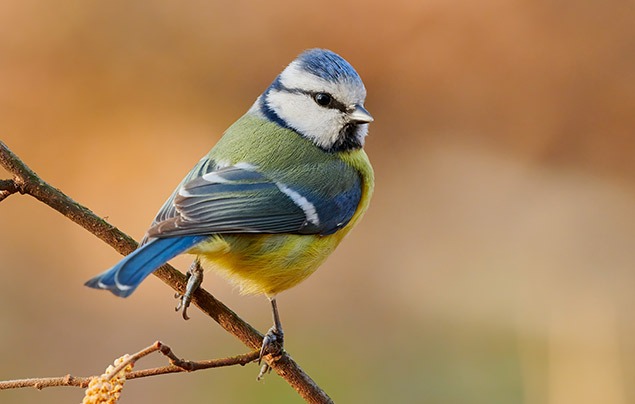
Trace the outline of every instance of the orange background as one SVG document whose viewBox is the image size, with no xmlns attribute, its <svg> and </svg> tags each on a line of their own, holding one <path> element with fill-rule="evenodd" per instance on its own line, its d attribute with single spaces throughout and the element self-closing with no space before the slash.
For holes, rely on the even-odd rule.
<svg viewBox="0 0 635 404">
<path fill-rule="evenodd" d="M 367 109 L 375 116 L 366 145 L 377 175 L 376 194 L 366 218 L 310 280 L 278 297 L 289 352 L 338 403 L 426 402 L 434 403 L 621 404 L 635 401 L 635 318 L 633 314 L 635 275 L 635 4 L 627 0 L 551 1 L 323 1 L 310 3 L 286 1 L 220 3 L 153 1 L 40 2 L 31 0 L 0 3 L 0 138 L 42 177 L 134 237 L 140 238 L 159 207 L 183 176 L 297 54 L 308 47 L 329 47 L 354 64 L 368 88 Z M 115 263 L 120 257 L 94 236 L 30 197 L 14 195 L 0 203 L 0 378 L 100 374 L 114 359 L 161 339 L 188 360 L 219 357 L 245 352 L 245 348 L 194 309 L 189 323 L 173 312 L 173 292 L 153 276 L 128 300 L 82 287 L 85 280 Z M 258 384 L 256 365 L 133 381 L 126 385 L 121 403 L 162 402 L 300 402 L 298 396 L 275 375 Z M 242 297 L 222 280 L 210 274 L 203 285 L 263 332 L 270 326 L 269 306 L 263 297 Z M 0 403 L 81 402 L 80 389 L 58 388 L 39 391 L 32 389 L 0 392 Z M 139 368 L 164 364 L 159 356 L 139 362 Z M 190 261 L 180 257 L 174 263 L 184 271 Z"/>
</svg>

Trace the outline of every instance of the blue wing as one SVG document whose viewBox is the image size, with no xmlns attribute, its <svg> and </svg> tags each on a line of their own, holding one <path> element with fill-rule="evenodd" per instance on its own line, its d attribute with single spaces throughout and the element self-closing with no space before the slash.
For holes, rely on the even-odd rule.
<svg viewBox="0 0 635 404">
<path fill-rule="evenodd" d="M 146 277 L 160 266 L 177 255 L 188 250 L 205 239 L 205 236 L 188 236 L 186 237 L 176 237 L 157 239 L 152 239 L 124 258 L 115 266 L 87 281 L 85 285 L 93 288 L 110 290 L 114 294 L 121 297 L 128 297 Z"/>
<path fill-rule="evenodd" d="M 274 180 L 260 172 L 254 166 L 244 163 L 217 170 L 212 160 L 203 159 L 194 168 L 160 210 L 151 227 L 142 241 L 141 246 L 110 269 L 86 282 L 89 287 L 109 290 L 117 296 L 126 297 L 154 270 L 175 256 L 186 251 L 215 233 L 256 233 L 331 234 L 347 224 L 353 216 L 361 197 L 361 181 L 358 174 L 343 176 L 347 169 L 337 164 L 327 164 L 321 168 L 320 176 L 316 176 L 315 170 L 299 170 L 308 173 L 304 179 L 300 177 L 303 186 L 294 185 L 291 181 Z M 316 178 L 327 180 L 316 182 Z"/>
<path fill-rule="evenodd" d="M 353 180 L 347 182 L 337 181 L 337 173 L 321 172 L 329 186 L 315 187 L 300 186 L 273 179 L 259 171 L 256 167 L 243 163 L 203 174 L 183 184 L 173 195 L 171 204 L 160 211 L 154 224 L 148 231 L 148 237 L 168 237 L 190 235 L 210 235 L 216 233 L 257 233 L 330 234 L 342 227 L 352 218 L 361 197 L 361 181 L 358 175 L 352 176 Z M 316 170 L 309 170 L 307 176 L 316 177 Z M 339 170 L 340 166 L 333 166 L 332 170 Z M 323 170 L 332 167 L 327 165 Z"/>
</svg>

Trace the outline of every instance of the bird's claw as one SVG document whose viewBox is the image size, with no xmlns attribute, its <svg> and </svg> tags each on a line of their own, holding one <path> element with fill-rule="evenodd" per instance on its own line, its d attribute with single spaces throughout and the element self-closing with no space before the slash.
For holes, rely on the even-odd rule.
<svg viewBox="0 0 635 404">
<path fill-rule="evenodd" d="M 268 330 L 263 339 L 262 347 L 261 347 L 259 359 L 259 364 L 261 363 L 262 359 L 265 355 L 271 354 L 273 356 L 280 356 L 284 349 L 284 334 L 281 330 L 274 326 Z"/>
<path fill-rule="evenodd" d="M 281 356 L 284 351 L 284 334 L 281 328 L 278 328 L 274 326 L 268 330 L 264 337 L 258 361 L 258 364 L 261 365 L 263 357 L 267 355 L 270 355 L 275 358 Z M 271 371 L 271 367 L 267 363 L 263 363 L 257 379 L 262 380 L 263 376 Z"/>
<path fill-rule="evenodd" d="M 198 289 L 203 279 L 203 270 L 198 260 L 196 260 L 191 266 L 187 273 L 186 277 L 187 283 L 185 293 L 182 294 L 178 293 L 175 294 L 175 298 L 181 299 L 175 308 L 176 312 L 182 309 L 182 315 L 185 320 L 188 320 L 187 310 L 191 303 L 194 292 Z"/>
</svg>

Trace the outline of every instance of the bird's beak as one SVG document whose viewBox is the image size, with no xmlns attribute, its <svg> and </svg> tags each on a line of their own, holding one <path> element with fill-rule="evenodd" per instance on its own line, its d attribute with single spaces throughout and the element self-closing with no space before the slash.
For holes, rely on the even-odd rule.
<svg viewBox="0 0 635 404">
<path fill-rule="evenodd" d="M 374 120 L 368 111 L 361 105 L 355 105 L 353 110 L 349 113 L 349 117 L 352 122 L 359 123 L 369 123 Z"/>
</svg>

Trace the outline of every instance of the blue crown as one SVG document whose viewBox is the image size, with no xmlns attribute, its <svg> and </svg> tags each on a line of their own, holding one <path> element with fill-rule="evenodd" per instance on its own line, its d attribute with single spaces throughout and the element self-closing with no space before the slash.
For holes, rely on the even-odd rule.
<svg viewBox="0 0 635 404">
<path fill-rule="evenodd" d="M 302 69 L 314 75 L 331 82 L 340 82 L 345 81 L 362 84 L 361 78 L 352 66 L 344 59 L 330 50 L 315 48 L 306 51 L 299 55 L 297 59 Z"/>
</svg>

